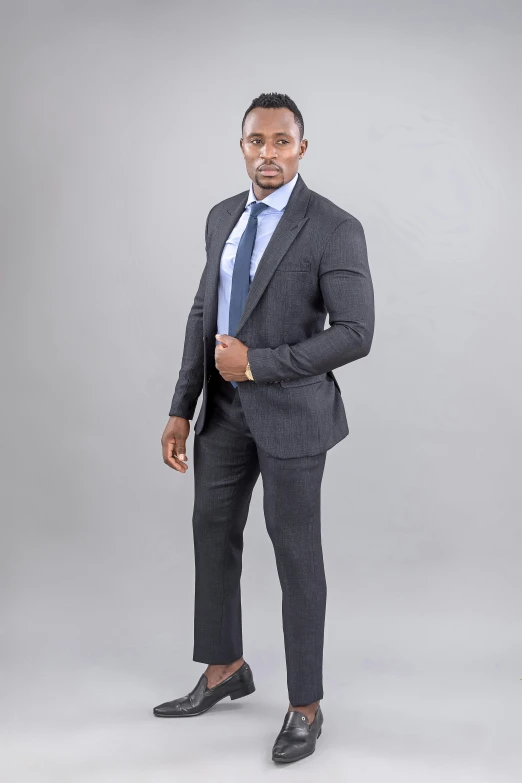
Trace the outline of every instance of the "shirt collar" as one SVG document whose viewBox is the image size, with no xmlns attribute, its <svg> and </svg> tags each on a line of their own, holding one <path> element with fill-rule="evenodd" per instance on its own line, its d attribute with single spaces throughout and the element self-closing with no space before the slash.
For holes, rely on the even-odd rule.
<svg viewBox="0 0 522 783">
<path fill-rule="evenodd" d="M 260 203 L 266 204 L 277 211 L 282 211 L 286 206 L 298 178 L 298 171 L 295 176 L 287 183 L 271 192 L 268 196 L 263 199 Z M 253 183 L 251 180 L 249 193 L 246 205 L 247 207 L 253 202 L 257 201 L 253 191 Z"/>
</svg>

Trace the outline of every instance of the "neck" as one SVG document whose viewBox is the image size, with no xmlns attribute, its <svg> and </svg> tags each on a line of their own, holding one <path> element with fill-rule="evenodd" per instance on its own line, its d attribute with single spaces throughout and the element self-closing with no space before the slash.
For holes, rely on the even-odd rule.
<svg viewBox="0 0 522 783">
<path fill-rule="evenodd" d="M 279 188 L 273 188 L 267 189 L 259 187 L 256 182 L 253 185 L 253 192 L 256 200 L 260 201 L 272 193 Z"/>
</svg>

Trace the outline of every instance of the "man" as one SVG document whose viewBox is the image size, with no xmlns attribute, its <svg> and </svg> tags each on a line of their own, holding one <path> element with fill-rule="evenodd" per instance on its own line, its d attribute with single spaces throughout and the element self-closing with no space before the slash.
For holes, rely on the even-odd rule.
<svg viewBox="0 0 522 783">
<path fill-rule="evenodd" d="M 255 98 L 243 117 L 241 145 L 251 188 L 213 206 L 206 220 L 206 262 L 187 322 L 181 367 L 162 441 L 164 462 L 182 474 L 187 470 L 186 444 L 198 397 L 203 389 L 203 403 L 194 428 L 194 502 L 195 604 L 193 660 L 208 664 L 192 692 L 153 709 L 158 718 L 200 715 L 224 697 L 239 698 L 255 691 L 252 671 L 243 658 L 240 586 L 244 528 L 254 487 L 261 472 L 265 520 L 274 548 L 282 595 L 282 617 L 290 704 L 271 752 L 274 762 L 292 762 L 312 754 L 324 720 L 319 701 L 323 698 L 322 671 L 326 592 L 320 525 L 320 490 L 327 451 L 349 434 L 340 388 L 332 370 L 368 355 L 374 335 L 374 297 L 363 228 L 359 220 L 306 186 L 297 168 L 307 149 L 302 114 L 287 95 L 272 93 Z M 331 327 L 323 329 L 327 312 Z"/>
</svg>

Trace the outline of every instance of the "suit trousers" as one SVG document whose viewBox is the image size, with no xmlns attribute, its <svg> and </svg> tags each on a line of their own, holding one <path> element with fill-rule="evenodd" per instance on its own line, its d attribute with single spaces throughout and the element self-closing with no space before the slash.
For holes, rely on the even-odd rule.
<svg viewBox="0 0 522 783">
<path fill-rule="evenodd" d="M 322 666 L 327 588 L 322 552 L 320 494 L 327 451 L 315 455 L 282 459 L 271 456 L 258 447 L 247 424 L 239 392 L 216 371 L 211 376 L 208 389 L 208 418 L 202 431 L 193 438 L 194 489 L 193 531 L 195 566 L 194 636 L 193 660 L 210 664 L 226 664 L 243 656 L 240 579 L 242 571 L 243 534 L 253 490 L 260 473 L 263 481 L 263 507 L 266 526 L 274 548 L 278 575 L 282 592 L 282 618 L 289 702 L 294 706 L 305 705 L 323 698 Z"/>
</svg>

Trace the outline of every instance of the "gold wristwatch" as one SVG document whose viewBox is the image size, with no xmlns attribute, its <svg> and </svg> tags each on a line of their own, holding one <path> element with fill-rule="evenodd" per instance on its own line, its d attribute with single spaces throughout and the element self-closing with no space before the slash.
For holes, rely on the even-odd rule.
<svg viewBox="0 0 522 783">
<path fill-rule="evenodd" d="M 246 368 L 245 373 L 247 377 L 250 381 L 254 381 L 254 380 L 250 367 L 250 362 L 248 362 Z"/>
</svg>

